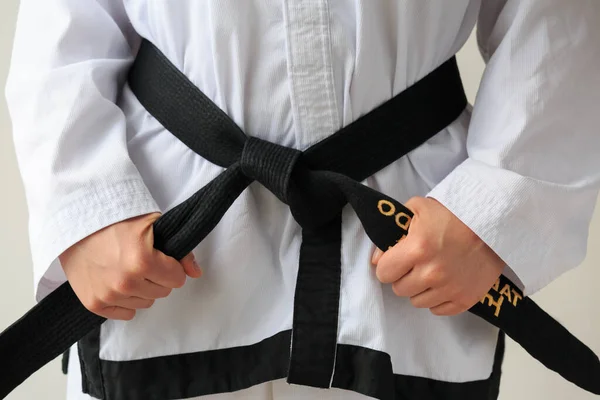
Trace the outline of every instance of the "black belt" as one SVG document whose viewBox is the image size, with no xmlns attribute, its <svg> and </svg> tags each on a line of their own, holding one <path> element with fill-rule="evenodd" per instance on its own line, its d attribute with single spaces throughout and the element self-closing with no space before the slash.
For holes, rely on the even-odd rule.
<svg viewBox="0 0 600 400">
<path fill-rule="evenodd" d="M 240 193 L 253 181 L 259 182 L 290 207 L 291 213 L 302 228 L 302 241 L 294 305 L 294 313 L 288 382 L 319 387 L 329 387 L 335 359 L 340 283 L 341 210 L 348 203 L 358 215 L 369 238 L 381 249 L 386 249 L 407 233 L 412 213 L 398 201 L 359 183 L 420 145 L 455 120 L 465 108 L 466 101 L 455 58 L 449 60 L 411 87 L 321 142 L 303 152 L 245 135 L 236 124 L 200 91 L 151 44 L 145 40 L 130 72 L 129 84 L 141 103 L 168 130 L 200 156 L 227 169 L 190 198 L 159 218 L 154 224 L 155 248 L 179 260 L 190 252 L 215 226 Z M 501 277 L 485 298 L 469 310 L 499 328 L 545 365 L 586 390 L 600 395 L 600 362 L 595 354 L 540 308 L 505 277 Z M 64 283 L 0 335 L 0 397 L 4 397 L 34 372 L 65 351 L 89 332 L 98 327 L 106 320 L 86 310 L 78 300 L 69 284 Z"/>
</svg>

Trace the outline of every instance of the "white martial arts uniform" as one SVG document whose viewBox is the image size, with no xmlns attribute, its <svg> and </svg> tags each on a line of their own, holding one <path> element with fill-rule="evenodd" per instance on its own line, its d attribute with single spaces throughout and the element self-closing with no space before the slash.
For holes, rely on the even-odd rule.
<svg viewBox="0 0 600 400">
<path fill-rule="evenodd" d="M 433 139 L 363 182 L 403 202 L 414 195 L 429 195 L 443 203 L 500 255 L 508 266 L 506 273 L 530 295 L 579 263 L 585 255 L 588 229 L 600 182 L 600 3 L 596 0 L 392 0 L 179 0 L 21 0 L 7 95 L 18 158 L 27 195 L 37 298 L 41 299 L 66 280 L 56 256 L 77 241 L 110 224 L 137 215 L 171 209 L 223 171 L 189 150 L 145 111 L 124 82 L 142 36 L 157 45 L 172 62 L 248 134 L 297 149 L 306 149 L 405 89 L 459 51 L 477 22 L 479 45 L 487 65 L 475 104 Z M 100 359 L 119 362 L 250 345 L 290 328 L 301 231 L 286 207 L 261 185 L 253 185 L 239 197 L 212 233 L 194 251 L 205 273 L 128 322 L 107 321 L 101 329 Z M 390 353 L 395 373 L 450 382 L 466 382 L 489 377 L 498 333 L 494 327 L 469 314 L 443 318 L 414 307 L 377 281 L 369 262 L 373 246 L 350 208 L 343 213 L 342 280 L 338 342 Z M 230 395 L 214 395 L 210 398 L 313 398 L 314 389 L 290 387 L 278 380 Z M 84 399 L 75 366 L 70 379 L 69 399 Z M 320 398 L 352 398 L 349 391 L 318 392 Z"/>
</svg>

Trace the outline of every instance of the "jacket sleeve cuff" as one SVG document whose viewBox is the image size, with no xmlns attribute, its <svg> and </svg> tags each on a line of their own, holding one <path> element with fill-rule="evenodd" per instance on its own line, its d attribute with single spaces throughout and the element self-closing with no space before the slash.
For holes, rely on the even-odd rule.
<svg viewBox="0 0 600 400">
<path fill-rule="evenodd" d="M 544 197 L 549 195 L 548 190 L 539 187 L 535 180 L 529 179 L 510 171 L 487 165 L 472 159 L 467 159 L 430 191 L 427 196 L 436 199 L 454 214 L 488 245 L 506 264 L 504 274 L 523 290 L 526 295 L 531 295 L 544 287 L 569 269 L 578 265 L 585 256 L 587 240 L 576 235 L 569 236 L 565 231 L 563 222 L 557 200 L 544 201 Z"/>
<path fill-rule="evenodd" d="M 30 231 L 34 276 L 35 301 L 40 301 L 67 280 L 58 259 L 59 255 L 74 244 L 86 237 L 110 225 L 129 218 L 153 212 L 159 212 L 159 208 L 141 179 L 132 179 L 112 183 L 106 186 L 100 185 L 89 187 L 79 193 L 75 193 L 57 207 L 48 219 L 29 225 L 41 227 L 34 232 Z"/>
</svg>

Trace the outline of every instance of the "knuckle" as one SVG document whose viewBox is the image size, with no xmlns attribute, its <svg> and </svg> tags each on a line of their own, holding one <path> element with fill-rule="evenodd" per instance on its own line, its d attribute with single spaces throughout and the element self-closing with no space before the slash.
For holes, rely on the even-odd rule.
<svg viewBox="0 0 600 400">
<path fill-rule="evenodd" d="M 417 297 L 413 297 L 409 299 L 413 307 L 418 308 L 424 308 L 422 304 L 422 301 Z"/>
<path fill-rule="evenodd" d="M 86 307 L 85 308 L 92 312 L 97 314 L 100 313 L 103 308 L 104 304 L 99 298 L 95 297 L 91 297 L 82 304 Z"/>
<path fill-rule="evenodd" d="M 172 290 L 173 289 L 167 288 L 162 288 L 158 293 L 157 299 L 158 298 L 165 298 L 169 296 Z"/>
<path fill-rule="evenodd" d="M 132 272 L 135 277 L 137 277 L 141 278 L 147 276 L 150 271 L 150 263 L 143 259 L 139 259 L 136 263 L 132 265 Z"/>
<path fill-rule="evenodd" d="M 119 296 L 118 292 L 112 288 L 107 288 L 103 291 L 97 296 L 100 301 L 106 304 L 111 305 L 118 300 Z"/>
<path fill-rule="evenodd" d="M 429 240 L 422 236 L 418 236 L 413 239 L 413 243 L 411 251 L 413 257 L 419 260 L 423 260 L 428 256 L 431 246 Z"/>
<path fill-rule="evenodd" d="M 128 270 L 131 275 L 138 277 L 144 277 L 148 272 L 150 268 L 150 264 L 146 258 L 141 251 L 131 251 L 128 255 L 125 262 Z"/>
<path fill-rule="evenodd" d="M 124 294 L 128 294 L 131 293 L 134 287 L 134 281 L 128 277 L 124 276 L 119 279 L 114 283 L 113 290 L 118 293 Z"/>
<path fill-rule="evenodd" d="M 421 272 L 421 278 L 424 283 L 428 286 L 434 286 L 443 281 L 444 279 L 444 275 L 443 268 L 438 265 L 434 265 L 427 268 L 424 268 Z"/>
<path fill-rule="evenodd" d="M 399 281 L 392 284 L 392 290 L 395 295 L 399 297 L 405 297 L 406 295 L 406 290 L 405 285 L 401 284 Z"/>
</svg>

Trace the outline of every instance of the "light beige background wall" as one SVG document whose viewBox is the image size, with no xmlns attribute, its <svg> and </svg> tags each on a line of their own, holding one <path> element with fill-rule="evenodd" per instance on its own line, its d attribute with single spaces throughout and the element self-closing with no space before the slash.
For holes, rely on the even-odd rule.
<svg viewBox="0 0 600 400">
<path fill-rule="evenodd" d="M 0 100 L 0 300 L 0 331 L 33 306 L 32 276 L 27 235 L 27 214 L 23 192 L 14 154 L 10 124 L 3 95 Z M 568 327 L 597 353 L 600 353 L 600 261 L 600 211 L 597 211 L 591 228 L 588 257 L 578 269 L 565 275 L 561 279 L 534 296 L 537 301 Z M 502 385 L 500 400 L 584 400 L 598 398 L 587 394 L 548 371 L 513 343 L 509 341 Z M 65 398 L 65 378 L 60 372 L 60 364 L 57 360 L 42 369 L 9 396 L 8 400 L 59 400 Z M 8 66 L 18 2 L 17 0 L 0 0 L 0 85 L 3 91 Z M 474 99 L 483 68 L 474 40 L 472 38 L 459 55 L 459 62 L 470 101 Z"/>
</svg>

